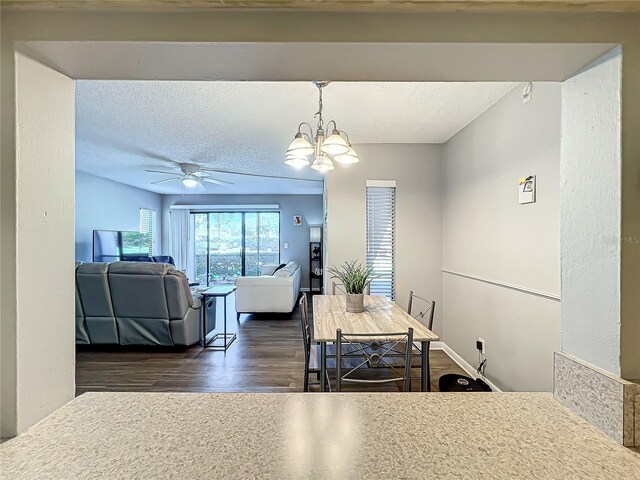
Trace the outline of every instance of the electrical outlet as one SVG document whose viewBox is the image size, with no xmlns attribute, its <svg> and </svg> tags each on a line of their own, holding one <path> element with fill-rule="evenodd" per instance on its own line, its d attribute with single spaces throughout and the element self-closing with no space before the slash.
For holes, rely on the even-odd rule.
<svg viewBox="0 0 640 480">
<path fill-rule="evenodd" d="M 476 348 L 483 354 L 485 354 L 485 341 L 483 338 L 479 337 L 476 343 Z"/>
</svg>

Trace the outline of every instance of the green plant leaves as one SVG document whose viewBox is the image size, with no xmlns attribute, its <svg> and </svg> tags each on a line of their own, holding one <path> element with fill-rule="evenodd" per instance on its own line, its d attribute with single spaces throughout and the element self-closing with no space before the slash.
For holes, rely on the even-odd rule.
<svg viewBox="0 0 640 480">
<path fill-rule="evenodd" d="M 367 285 L 368 285 L 373 278 L 371 274 L 373 269 L 372 265 L 365 267 L 356 261 L 350 262 L 347 261 L 342 265 L 338 267 L 331 267 L 328 270 L 332 277 L 330 277 L 339 279 L 344 286 L 347 293 L 352 294 L 363 294 Z"/>
</svg>

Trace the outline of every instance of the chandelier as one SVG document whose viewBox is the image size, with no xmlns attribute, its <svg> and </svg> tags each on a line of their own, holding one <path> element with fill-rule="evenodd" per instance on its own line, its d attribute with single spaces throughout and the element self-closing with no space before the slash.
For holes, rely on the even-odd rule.
<svg viewBox="0 0 640 480">
<path fill-rule="evenodd" d="M 353 164 L 359 162 L 359 158 L 349 142 L 348 136 L 344 131 L 338 130 L 335 120 L 328 121 L 327 128 L 334 124 L 330 135 L 325 138 L 324 122 L 322 117 L 323 107 L 323 88 L 327 86 L 330 82 L 313 82 L 319 91 L 319 109 L 313 118 L 318 118 L 318 123 L 315 135 L 310 124 L 303 122 L 299 125 L 297 133 L 287 149 L 285 163 L 286 165 L 297 168 L 302 168 L 310 164 L 309 156 L 312 156 L 311 168 L 323 173 L 335 169 L 333 161 L 345 165 Z M 305 126 L 309 128 L 309 133 L 302 131 Z"/>
</svg>

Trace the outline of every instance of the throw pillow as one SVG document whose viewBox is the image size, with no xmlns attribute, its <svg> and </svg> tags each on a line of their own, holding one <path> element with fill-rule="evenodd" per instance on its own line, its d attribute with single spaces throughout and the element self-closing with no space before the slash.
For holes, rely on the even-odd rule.
<svg viewBox="0 0 640 480">
<path fill-rule="evenodd" d="M 283 269 L 286 265 L 287 264 L 283 263 L 281 264 L 277 267 L 275 269 L 272 273 L 273 276 L 278 270 L 279 270 Z"/>
</svg>

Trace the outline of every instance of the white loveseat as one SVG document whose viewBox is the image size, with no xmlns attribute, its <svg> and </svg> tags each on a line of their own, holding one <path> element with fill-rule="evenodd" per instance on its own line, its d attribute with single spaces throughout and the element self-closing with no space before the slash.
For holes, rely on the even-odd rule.
<svg viewBox="0 0 640 480">
<path fill-rule="evenodd" d="M 293 311 L 300 292 L 301 274 L 301 266 L 292 261 L 274 274 L 275 265 L 262 266 L 262 276 L 251 276 L 239 277 L 234 281 L 237 288 L 235 294 L 235 303 L 238 319 L 242 313 L 287 313 Z"/>
</svg>

